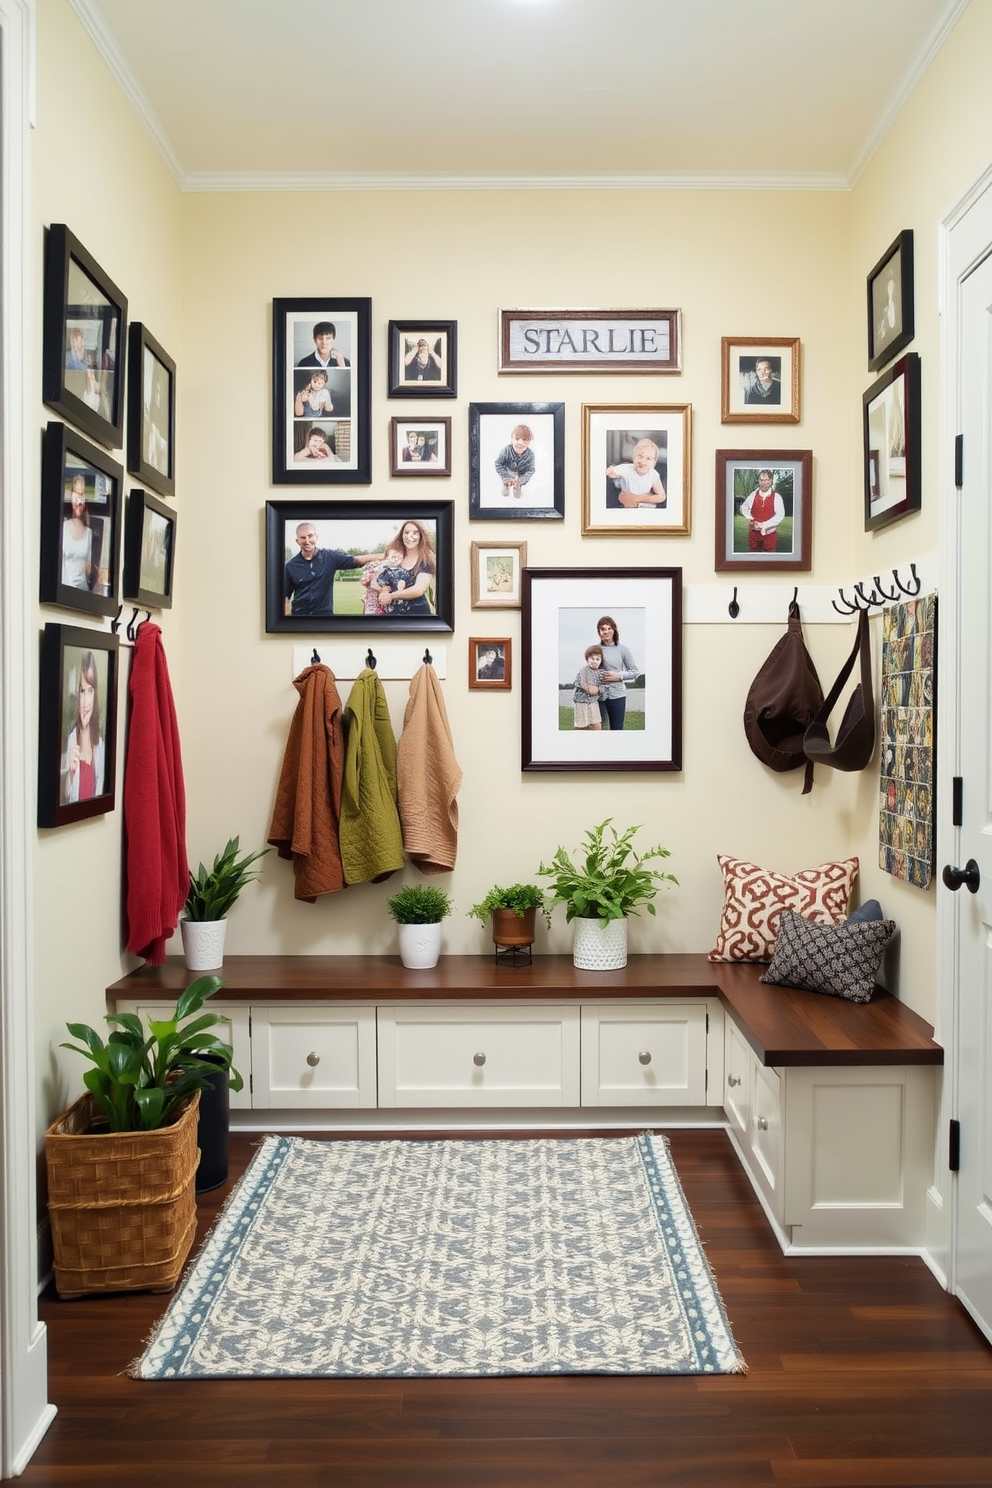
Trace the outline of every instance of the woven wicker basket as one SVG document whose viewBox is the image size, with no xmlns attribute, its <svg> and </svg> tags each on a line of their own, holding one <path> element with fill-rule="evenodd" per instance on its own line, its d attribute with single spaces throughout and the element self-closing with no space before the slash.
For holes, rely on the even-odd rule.
<svg viewBox="0 0 992 1488">
<path fill-rule="evenodd" d="M 93 1293 L 136 1290 L 170 1291 L 176 1286 L 193 1242 L 196 1226 L 195 1178 L 198 1160 L 197 1131 L 198 1091 L 171 1124 L 152 1132 L 93 1133 L 89 1130 L 101 1109 L 88 1092 L 47 1128 L 45 1144 L 56 1285 L 60 1298 L 76 1297 Z"/>
</svg>

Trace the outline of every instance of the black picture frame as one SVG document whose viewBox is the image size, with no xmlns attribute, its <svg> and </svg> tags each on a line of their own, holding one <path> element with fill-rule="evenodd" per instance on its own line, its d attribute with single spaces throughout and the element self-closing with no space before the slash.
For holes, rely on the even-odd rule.
<svg viewBox="0 0 992 1488">
<path fill-rule="evenodd" d="M 390 475 L 394 477 L 449 477 L 451 473 L 451 417 L 432 415 L 420 417 L 391 417 L 389 427 Z"/>
<path fill-rule="evenodd" d="M 414 632 L 451 632 L 454 624 L 453 502 L 448 501 L 328 501 L 271 501 L 265 504 L 265 608 L 267 633 L 366 633 L 384 635 Z M 295 594 L 287 598 L 293 575 L 287 575 L 287 562 L 306 556 L 296 538 L 296 528 L 305 524 L 314 527 L 319 549 L 331 548 L 357 556 L 385 554 L 388 545 L 409 524 L 420 524 L 434 546 L 434 579 L 430 590 L 412 601 L 388 600 L 383 614 L 366 611 L 366 574 L 357 568 L 352 579 L 340 578 L 341 568 L 329 574 L 331 608 L 308 608 L 305 613 L 294 612 Z M 415 603 L 419 610 L 422 597 L 433 607 L 429 613 L 399 612 L 399 603 Z M 389 591 L 400 595 L 399 582 L 410 588 L 407 580 L 392 580 Z M 326 570 L 315 572 L 316 580 L 328 582 Z M 304 580 L 311 574 L 300 568 Z"/>
<path fill-rule="evenodd" d="M 768 450 L 716 450 L 715 519 L 715 571 L 720 572 L 810 572 L 812 564 L 812 450 L 766 451 Z M 779 499 L 763 521 L 752 524 L 741 514 L 745 502 L 767 488 L 769 496 Z"/>
<path fill-rule="evenodd" d="M 275 485 L 368 485 L 371 481 L 371 299 L 367 297 L 329 297 L 273 300 L 273 385 L 272 478 Z M 321 370 L 326 374 L 323 389 L 310 386 Z"/>
<path fill-rule="evenodd" d="M 127 470 L 160 495 L 175 497 L 175 438 L 176 364 L 145 325 L 136 321 L 129 328 L 128 384 Z"/>
<path fill-rule="evenodd" d="M 172 598 L 177 526 L 177 514 L 160 500 L 142 489 L 132 488 L 128 495 L 125 515 L 122 581 L 122 598 L 126 601 L 133 601 L 147 609 L 166 609 L 172 607 Z"/>
<path fill-rule="evenodd" d="M 127 298 L 65 224 L 51 224 L 47 230 L 45 243 L 42 396 L 46 405 L 110 449 L 122 446 L 125 399 Z"/>
<path fill-rule="evenodd" d="M 918 353 L 907 353 L 877 379 L 863 395 L 863 441 L 864 455 L 865 531 L 873 531 L 921 508 L 921 361 Z"/>
<path fill-rule="evenodd" d="M 48 622 L 42 634 L 40 668 L 37 826 L 58 827 L 113 811 L 116 803 L 116 739 L 119 641 L 114 633 Z M 89 749 L 91 758 L 79 767 L 74 751 L 78 743 L 81 703 L 77 709 L 81 673 L 90 691 L 90 711 L 86 720 L 89 730 L 96 712 L 97 743 Z M 93 771 L 87 784 L 87 771 Z"/>
<path fill-rule="evenodd" d="M 564 402 L 489 402 L 469 404 L 470 485 L 469 520 L 561 520 L 564 516 Z M 534 457 L 533 473 L 517 486 L 504 482 L 500 475 L 501 457 L 512 446 L 514 430 L 519 426 L 527 427 L 532 437 L 527 442 Z"/>
<path fill-rule="evenodd" d="M 392 398 L 448 398 L 457 396 L 457 321 L 390 320 L 388 326 L 388 396 Z"/>
<path fill-rule="evenodd" d="M 914 251 L 912 230 L 902 230 L 867 276 L 867 337 L 869 370 L 878 370 L 899 354 L 914 339 Z"/>
<path fill-rule="evenodd" d="M 526 772 L 674 772 L 682 769 L 682 568 L 524 569 L 523 578 L 522 631 L 522 728 L 521 769 Z M 600 642 L 599 624 L 608 619 L 636 674 L 625 687 L 622 728 L 575 726 L 574 697 L 577 676 L 586 664 L 585 651 Z"/>
<path fill-rule="evenodd" d="M 119 605 L 119 574 L 124 470 L 109 454 L 60 421 L 50 421 L 43 435 L 39 601 L 94 615 L 114 615 Z M 72 501 L 81 494 L 86 506 L 77 510 Z M 80 523 L 87 536 L 75 526 Z"/>
</svg>

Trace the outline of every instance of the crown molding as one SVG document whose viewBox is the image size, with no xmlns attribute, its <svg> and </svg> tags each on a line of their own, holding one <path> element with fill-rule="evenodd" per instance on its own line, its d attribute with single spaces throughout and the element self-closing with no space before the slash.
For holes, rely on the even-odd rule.
<svg viewBox="0 0 992 1488">
<path fill-rule="evenodd" d="M 845 176 L 821 173 L 725 172 L 678 172 L 652 175 L 472 176 L 375 173 L 310 173 L 186 172 L 182 184 L 184 192 L 330 192 L 522 191 L 698 191 L 702 190 L 783 191 L 848 191 L 849 183 Z"/>
</svg>

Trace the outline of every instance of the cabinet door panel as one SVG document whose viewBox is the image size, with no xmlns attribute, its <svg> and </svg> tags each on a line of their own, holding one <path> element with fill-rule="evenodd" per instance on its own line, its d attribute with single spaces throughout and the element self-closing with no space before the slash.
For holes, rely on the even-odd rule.
<svg viewBox="0 0 992 1488">
<path fill-rule="evenodd" d="M 318 1009 L 312 1005 L 295 1007 L 275 1005 L 251 1010 L 255 1108 L 369 1108 L 376 1106 L 375 1045 L 375 1009 L 340 1005 Z"/>
<path fill-rule="evenodd" d="M 582 1105 L 637 1106 L 705 1105 L 706 1099 L 707 1039 L 707 1007 L 697 1002 L 689 1004 L 584 1006 L 582 1010 Z"/>
<path fill-rule="evenodd" d="M 232 1045 L 234 1066 L 242 1076 L 244 1084 L 241 1092 L 230 1091 L 230 1107 L 232 1111 L 250 1109 L 252 1105 L 251 1083 L 252 1055 L 249 1008 L 241 1003 L 224 1005 L 210 999 L 202 1012 L 211 1012 L 222 1018 L 222 1023 L 212 1030 L 219 1039 Z M 137 1012 L 147 1024 L 148 1017 L 163 1021 L 175 1016 L 175 1003 L 142 1003 L 128 1004 L 128 1010 Z"/>
</svg>

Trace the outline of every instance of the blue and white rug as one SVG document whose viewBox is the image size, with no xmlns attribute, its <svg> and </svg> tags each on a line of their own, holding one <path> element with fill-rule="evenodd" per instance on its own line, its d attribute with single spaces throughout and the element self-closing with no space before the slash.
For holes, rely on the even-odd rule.
<svg viewBox="0 0 992 1488">
<path fill-rule="evenodd" d="M 274 1377 L 485 1376 L 528 1374 L 740 1374 L 747 1369 L 736 1345 L 663 1137 L 643 1135 L 623 1139 L 327 1141 L 267 1136 L 229 1200 L 132 1374 L 141 1379 Z"/>
</svg>

